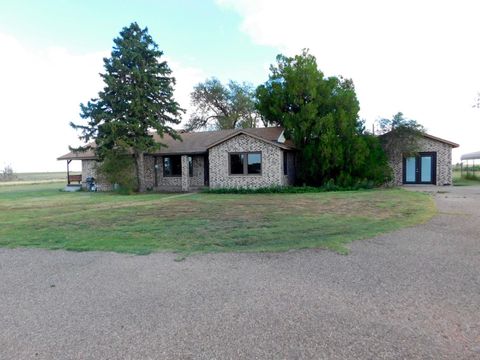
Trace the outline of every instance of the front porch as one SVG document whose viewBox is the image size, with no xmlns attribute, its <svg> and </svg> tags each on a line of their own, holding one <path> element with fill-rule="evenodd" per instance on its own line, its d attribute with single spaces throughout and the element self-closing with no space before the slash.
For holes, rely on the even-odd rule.
<svg viewBox="0 0 480 360">
<path fill-rule="evenodd" d="M 197 191 L 208 186 L 208 154 L 202 153 L 200 154 L 184 154 L 146 155 L 145 162 L 146 174 L 147 182 L 150 182 L 152 190 L 162 192 L 182 192 Z M 153 173 L 149 174 L 149 169 L 153 169 Z"/>
</svg>

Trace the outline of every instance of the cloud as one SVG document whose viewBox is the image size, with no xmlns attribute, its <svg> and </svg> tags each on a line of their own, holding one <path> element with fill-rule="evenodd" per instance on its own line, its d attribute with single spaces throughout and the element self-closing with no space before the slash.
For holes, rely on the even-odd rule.
<svg viewBox="0 0 480 360">
<path fill-rule="evenodd" d="M 277 47 L 282 52 L 288 55 L 299 53 L 302 48 L 308 48 L 316 56 L 320 68 L 328 75 L 341 75 L 354 79 L 361 106 L 361 116 L 372 122 L 379 117 L 389 117 L 399 111 L 425 125 L 432 134 L 461 143 L 461 149 L 454 152 L 455 161 L 460 153 L 480 150 L 480 143 L 477 138 L 480 128 L 480 109 L 472 109 L 476 93 L 480 90 L 480 49 L 477 45 L 480 26 L 477 16 L 480 10 L 480 3 L 474 0 L 454 1 L 420 1 L 404 0 L 400 1 L 368 0 L 313 1 L 305 0 L 288 1 L 260 0 L 216 0 L 219 5 L 234 10 L 242 16 L 241 29 L 257 44 Z"/>
<path fill-rule="evenodd" d="M 98 92 L 104 86 L 98 73 L 103 72 L 103 57 L 108 56 L 110 51 L 81 54 L 75 54 L 62 48 L 33 49 L 12 36 L 0 33 L 0 46 L 2 53 L 0 64 L 2 75 L 0 86 L 0 167 L 10 163 L 16 172 L 53 171 L 65 171 L 65 163 L 56 161 L 57 157 L 68 152 L 68 145 L 79 145 L 77 133 L 68 125 L 70 121 L 79 122 L 79 104 L 97 96 Z M 185 67 L 180 63 L 168 60 L 177 81 L 175 96 L 182 106 L 188 108 L 188 96 L 194 84 L 204 78 L 203 74 L 200 70 L 190 67 Z M 73 165 L 78 169 L 80 164 Z"/>
</svg>

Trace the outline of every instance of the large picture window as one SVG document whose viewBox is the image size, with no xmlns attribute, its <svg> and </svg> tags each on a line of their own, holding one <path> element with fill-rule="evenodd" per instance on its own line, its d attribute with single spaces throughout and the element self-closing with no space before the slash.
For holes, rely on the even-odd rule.
<svg viewBox="0 0 480 360">
<path fill-rule="evenodd" d="M 260 152 L 253 152 L 249 153 L 231 153 L 229 157 L 229 166 L 231 175 L 248 175 L 261 174 L 262 168 L 262 157 Z"/>
<path fill-rule="evenodd" d="M 166 156 L 164 157 L 163 158 L 163 173 L 164 177 L 172 177 L 181 176 L 181 156 Z"/>
</svg>

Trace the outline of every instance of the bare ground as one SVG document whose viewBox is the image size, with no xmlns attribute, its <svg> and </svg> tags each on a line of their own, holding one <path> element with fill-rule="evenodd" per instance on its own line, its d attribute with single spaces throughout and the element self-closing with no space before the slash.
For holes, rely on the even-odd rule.
<svg viewBox="0 0 480 360">
<path fill-rule="evenodd" d="M 19 249 L 15 250 L 0 249 L 0 359 L 237 359 L 270 358 L 361 359 L 480 359 L 480 187 L 414 189 L 434 192 L 440 214 L 428 223 L 368 240 L 352 242 L 350 254 L 346 256 L 323 250 L 309 250 L 270 254 L 217 254 L 193 256 L 176 263 L 174 254 L 157 254 L 137 256 L 95 252 L 77 253 L 73 252 Z"/>
</svg>

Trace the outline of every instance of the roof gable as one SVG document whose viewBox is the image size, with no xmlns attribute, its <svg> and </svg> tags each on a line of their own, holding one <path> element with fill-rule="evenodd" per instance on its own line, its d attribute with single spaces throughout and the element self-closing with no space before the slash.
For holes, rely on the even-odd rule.
<svg viewBox="0 0 480 360">
<path fill-rule="evenodd" d="M 209 149 L 216 146 L 237 136 L 241 135 L 245 135 L 256 139 L 277 147 L 279 147 L 283 149 L 289 150 L 293 149 L 293 146 L 285 145 L 287 144 L 278 142 L 278 140 L 281 136 L 283 133 L 283 128 L 279 128 L 277 129 L 281 129 L 280 134 L 276 137 L 276 141 L 263 137 L 251 132 L 244 130 L 239 130 L 220 140 L 210 145 L 208 148 Z"/>
<path fill-rule="evenodd" d="M 182 140 L 177 140 L 166 134 L 162 139 L 156 132 L 152 134 L 156 142 L 166 145 L 153 153 L 153 155 L 185 155 L 206 153 L 209 148 L 240 134 L 253 137 L 257 139 L 287 150 L 294 149 L 293 143 L 288 140 L 282 143 L 278 141 L 284 129 L 280 127 L 270 127 L 266 128 L 232 129 L 214 131 L 194 132 L 185 132 L 180 134 Z M 56 160 L 71 160 L 76 159 L 80 160 L 95 159 L 94 151 L 90 150 L 82 153 L 77 153 L 71 152 L 60 157 Z"/>
</svg>

